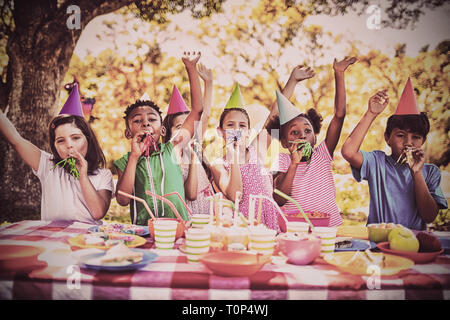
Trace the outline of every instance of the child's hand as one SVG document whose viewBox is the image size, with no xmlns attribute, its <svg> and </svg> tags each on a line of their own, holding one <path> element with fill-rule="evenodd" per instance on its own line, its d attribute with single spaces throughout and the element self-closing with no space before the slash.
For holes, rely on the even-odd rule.
<svg viewBox="0 0 450 320">
<path fill-rule="evenodd" d="M 80 177 L 87 177 L 88 175 L 88 163 L 84 157 L 78 151 L 74 149 L 73 149 L 69 152 L 68 156 L 73 158 L 76 160 L 75 165 L 80 175 Z"/>
<path fill-rule="evenodd" d="M 386 107 L 388 105 L 389 99 L 388 94 L 387 96 L 386 89 L 378 92 L 369 99 L 369 111 L 376 115 L 380 114 Z"/>
<path fill-rule="evenodd" d="M 187 68 L 195 68 L 195 67 L 201 56 L 201 52 L 199 51 L 191 51 L 193 52 L 187 51 L 186 53 L 186 50 L 183 54 L 182 60 L 186 67 Z"/>
<path fill-rule="evenodd" d="M 297 149 L 299 145 L 299 143 L 291 143 L 288 149 L 290 151 L 291 155 L 291 162 L 297 164 L 299 164 L 301 161 L 303 155 L 302 155 L 304 147 L 303 147 L 298 150 Z"/>
<path fill-rule="evenodd" d="M 141 152 L 141 148 L 143 147 L 144 143 L 144 139 L 146 132 L 144 131 L 139 131 L 139 132 L 135 134 L 136 135 L 132 137 L 131 144 L 131 152 L 130 157 L 132 157 L 139 158 L 143 152 Z"/>
<path fill-rule="evenodd" d="M 203 64 L 199 63 L 198 66 L 198 72 L 200 77 L 202 78 L 204 82 L 209 82 L 213 81 L 213 79 L 212 70 L 207 68 Z"/>
<path fill-rule="evenodd" d="M 292 78 L 298 82 L 303 80 L 311 78 L 315 76 L 315 74 L 314 70 L 309 67 L 306 67 L 302 65 L 299 65 L 295 67 L 291 73 L 291 78 Z"/>
<path fill-rule="evenodd" d="M 425 162 L 425 151 L 419 148 L 412 148 L 412 154 L 413 156 L 412 163 L 409 164 L 410 168 L 413 173 L 416 173 L 421 171 Z"/>
<path fill-rule="evenodd" d="M 335 57 L 333 64 L 333 67 L 335 72 L 344 72 L 348 67 L 350 65 L 356 62 L 358 60 L 354 57 L 350 57 L 352 58 L 345 58 L 342 60 L 338 62 Z"/>
</svg>

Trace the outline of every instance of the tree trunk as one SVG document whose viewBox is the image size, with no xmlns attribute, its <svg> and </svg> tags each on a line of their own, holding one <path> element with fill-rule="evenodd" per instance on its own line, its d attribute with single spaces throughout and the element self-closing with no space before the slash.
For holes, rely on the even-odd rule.
<svg viewBox="0 0 450 320">
<path fill-rule="evenodd" d="M 57 103 L 64 76 L 68 68 L 74 48 L 84 26 L 95 16 L 114 11 L 132 1 L 77 1 L 81 11 L 81 29 L 69 30 L 66 23 L 70 15 L 66 10 L 71 3 L 59 5 L 60 1 L 15 1 L 13 15 L 15 24 L 15 28 L 8 38 L 7 51 L 9 59 L 7 74 L 7 82 L 0 91 L 0 107 L 9 106 L 8 117 L 23 137 L 29 140 L 42 150 L 49 151 L 50 147 L 48 141 L 48 125 L 52 118 L 58 114 L 60 107 Z M 32 171 L 4 139 L 0 139 L 0 202 L 1 206 L 0 221 L 14 221 L 26 219 L 40 219 L 41 190 L 40 183 Z"/>
</svg>

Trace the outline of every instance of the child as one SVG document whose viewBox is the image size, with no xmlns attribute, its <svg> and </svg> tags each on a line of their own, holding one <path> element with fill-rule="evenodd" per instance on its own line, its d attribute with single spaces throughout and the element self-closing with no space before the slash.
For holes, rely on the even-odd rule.
<svg viewBox="0 0 450 320">
<path fill-rule="evenodd" d="M 335 98 L 335 113 L 328 128 L 325 140 L 312 150 L 312 155 L 310 159 L 304 159 L 302 155 L 304 147 L 298 148 L 301 142 L 308 141 L 312 149 L 316 144 L 317 136 L 321 127 L 322 117 L 313 109 L 309 109 L 306 114 L 300 112 L 284 97 L 277 93 L 280 122 L 280 139 L 281 145 L 289 150 L 290 154 L 283 153 L 279 154 L 279 158 L 273 165 L 272 170 L 275 174 L 274 181 L 275 188 L 290 196 L 298 202 L 304 211 L 327 213 L 331 216 L 329 226 L 336 226 L 342 224 L 342 219 L 336 203 L 336 190 L 331 169 L 333 154 L 339 139 L 346 111 L 346 103 L 344 73 L 348 66 L 355 62 L 356 58 L 350 58 L 338 62 L 334 60 L 333 66 L 335 74 L 336 93 Z M 274 198 L 284 211 L 296 211 L 297 207 L 292 203 L 286 203 L 286 199 L 274 194 Z"/>
<path fill-rule="evenodd" d="M 196 65 L 200 57 L 200 53 L 184 53 L 182 60 L 185 65 L 189 78 L 191 94 L 192 110 L 186 118 L 177 134 L 167 143 L 158 144 L 160 137 L 167 134 L 166 129 L 162 124 L 161 112 L 156 104 L 149 100 L 139 101 L 129 106 L 125 112 L 126 125 L 125 136 L 131 140 L 131 152 L 125 155 L 114 163 L 118 170 L 118 177 L 117 189 L 144 199 L 156 216 L 174 218 L 176 217 L 168 205 L 146 194 L 145 189 L 162 196 L 172 192 L 178 192 L 184 201 L 185 197 L 182 174 L 178 165 L 174 148 L 182 148 L 190 140 L 194 133 L 194 123 L 199 121 L 203 110 L 201 91 Z M 130 203 L 130 199 L 116 192 L 117 202 L 123 206 L 130 204 L 131 221 L 135 224 L 146 225 L 150 216 L 142 204 L 134 201 Z M 188 220 L 188 213 L 178 197 L 172 195 L 166 198 L 173 203 L 184 220 Z M 150 144 L 147 155 L 146 142 L 147 138 L 154 142 Z"/>
<path fill-rule="evenodd" d="M 34 174 L 39 178 L 42 187 L 41 210 L 41 220 L 77 220 L 84 223 L 101 224 L 99 220 L 104 217 L 109 207 L 113 188 L 113 183 L 111 171 L 104 168 L 106 160 L 94 133 L 82 115 L 77 85 L 75 86 L 60 114 L 51 121 L 49 127 L 49 140 L 52 154 L 43 151 L 20 135 L 4 113 L 0 111 L 0 131 L 9 143 L 11 143 L 20 156 L 32 169 Z M 75 166 L 80 176 L 74 176 L 70 173 L 68 164 L 64 168 L 56 164 L 63 160 L 71 158 L 75 159 Z M 75 115 L 65 113 L 75 113 Z"/>
<path fill-rule="evenodd" d="M 263 129 L 248 147 L 248 141 L 250 134 L 250 119 L 245 109 L 238 85 L 237 84 L 220 118 L 218 132 L 226 141 L 226 159 L 216 159 L 211 166 L 213 178 L 216 185 L 225 197 L 235 202 L 236 192 L 240 191 L 241 197 L 239 201 L 239 210 L 248 218 L 249 212 L 249 203 L 250 195 L 262 195 L 272 199 L 273 187 L 271 176 L 264 166 L 263 159 L 271 141 L 268 129 L 273 125 L 273 121 L 276 110 L 275 103 L 273 104 Z M 279 232 L 277 208 L 265 198 L 262 203 L 261 222 L 269 228 Z M 291 96 L 297 83 L 305 78 L 312 77 L 315 73 L 310 69 L 305 69 L 298 65 L 293 71 L 283 91 L 287 96 Z M 255 144 L 259 145 L 262 139 L 264 147 L 258 152 Z"/>
<path fill-rule="evenodd" d="M 209 169 L 204 162 L 200 163 L 198 157 L 193 149 L 198 149 L 201 158 L 202 149 L 200 144 L 203 139 L 203 131 L 207 126 L 209 116 L 212 97 L 212 74 L 211 70 L 204 67 L 203 65 L 199 64 L 198 73 L 205 83 L 204 98 L 204 107 L 201 119 L 201 127 L 197 127 L 195 141 L 190 143 L 184 149 L 179 149 L 178 160 L 183 176 L 186 199 L 186 204 L 194 214 L 209 214 L 209 202 L 206 198 L 214 194 L 210 181 L 209 174 Z M 179 130 L 189 113 L 183 99 L 174 85 L 168 112 L 162 124 L 166 129 L 167 134 L 163 138 L 163 142 L 167 143 Z"/>
<path fill-rule="evenodd" d="M 440 189 L 441 174 L 439 168 L 432 164 L 425 163 L 425 154 L 422 147 L 430 128 L 429 121 L 425 113 L 419 113 L 415 100 L 411 83 L 409 78 L 395 114 L 389 117 L 384 135 L 385 141 L 391 149 L 391 155 L 386 155 L 383 151 L 377 150 L 369 152 L 361 151 L 360 147 L 367 132 L 375 118 L 385 109 L 389 101 L 385 90 L 376 93 L 369 101 L 368 110 L 343 145 L 342 154 L 350 164 L 354 178 L 359 182 L 363 179 L 368 181 L 370 196 L 370 206 L 368 224 L 375 223 L 397 223 L 414 230 L 425 230 L 427 223 L 433 222 L 437 215 L 439 209 L 447 208 L 447 202 Z M 405 156 L 409 151 L 413 155 L 407 163 L 402 163 Z"/>
</svg>

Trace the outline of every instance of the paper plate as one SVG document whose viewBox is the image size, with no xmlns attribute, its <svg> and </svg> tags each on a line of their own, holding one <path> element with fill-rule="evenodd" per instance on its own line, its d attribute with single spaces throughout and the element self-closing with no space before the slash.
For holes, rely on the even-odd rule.
<svg viewBox="0 0 450 320">
<path fill-rule="evenodd" d="M 423 264 L 431 262 L 433 262 L 436 258 L 438 256 L 444 252 L 444 248 L 439 251 L 433 252 L 414 252 L 402 251 L 390 249 L 389 242 L 382 242 L 377 244 L 377 247 L 383 252 L 388 253 L 394 255 L 400 256 L 411 259 L 413 261 L 418 264 Z"/>
<path fill-rule="evenodd" d="M 105 255 L 105 252 L 101 253 L 96 253 L 83 256 L 79 258 L 79 262 L 81 266 L 87 268 L 97 270 L 109 271 L 111 272 L 136 270 L 144 267 L 156 259 L 158 256 L 157 254 L 143 249 L 132 249 L 132 251 L 139 252 L 143 252 L 143 258 L 141 262 L 135 263 L 114 263 L 100 264 L 98 260 L 101 256 Z"/>
<path fill-rule="evenodd" d="M 354 256 L 355 252 L 336 252 L 333 254 L 324 256 L 324 260 L 328 263 L 337 267 L 339 270 L 353 274 L 362 275 L 372 275 L 377 269 L 370 266 L 366 268 L 356 268 L 353 266 L 349 266 L 345 264 Z M 385 266 L 382 268 L 380 268 L 380 276 L 387 276 L 396 274 L 403 270 L 406 270 L 412 267 L 415 263 L 410 259 L 406 258 L 389 254 L 379 253 L 373 253 L 373 255 L 377 255 L 384 254 L 385 258 Z"/>
<path fill-rule="evenodd" d="M 334 250 L 335 252 L 354 251 L 364 251 L 367 249 L 372 249 L 376 247 L 376 243 L 372 242 L 370 242 L 370 246 L 368 242 L 369 241 L 360 240 L 356 239 L 352 239 L 351 241 L 352 243 L 352 247 L 346 248 L 337 248 Z"/>
<path fill-rule="evenodd" d="M 105 250 L 111 248 L 109 247 L 104 245 L 100 245 L 86 244 L 85 243 L 83 239 L 84 234 L 82 234 L 75 237 L 68 239 L 68 241 L 71 246 L 83 248 L 95 248 Z M 141 237 L 140 236 L 127 234 L 126 236 L 128 236 L 134 238 L 134 240 L 126 245 L 127 247 L 134 248 L 145 244 L 147 240 Z M 118 234 L 122 236 L 125 234 Z M 113 234 L 109 234 L 113 236 L 115 235 Z"/>
<path fill-rule="evenodd" d="M 231 252 L 224 251 L 220 252 L 214 252 L 205 255 L 199 259 L 203 264 L 215 274 L 217 275 L 229 277 L 244 277 L 252 275 L 260 270 L 266 263 L 270 262 L 270 256 L 259 255 L 250 253 L 238 252 Z"/>
<path fill-rule="evenodd" d="M 31 270 L 36 267 L 40 267 L 47 263 L 41 261 L 41 262 L 37 260 L 38 255 L 39 255 L 45 251 L 46 249 L 38 246 L 18 245 L 12 245 L 0 245 L 0 270 L 20 271 Z"/>
</svg>

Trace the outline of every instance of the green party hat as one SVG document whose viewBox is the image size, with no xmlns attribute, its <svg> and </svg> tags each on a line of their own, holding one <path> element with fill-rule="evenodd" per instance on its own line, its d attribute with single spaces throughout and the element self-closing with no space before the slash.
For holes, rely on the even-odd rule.
<svg viewBox="0 0 450 320">
<path fill-rule="evenodd" d="M 237 108 L 244 108 L 245 104 L 244 104 L 242 96 L 240 90 L 239 84 L 237 82 L 232 93 L 224 109 Z"/>
</svg>

